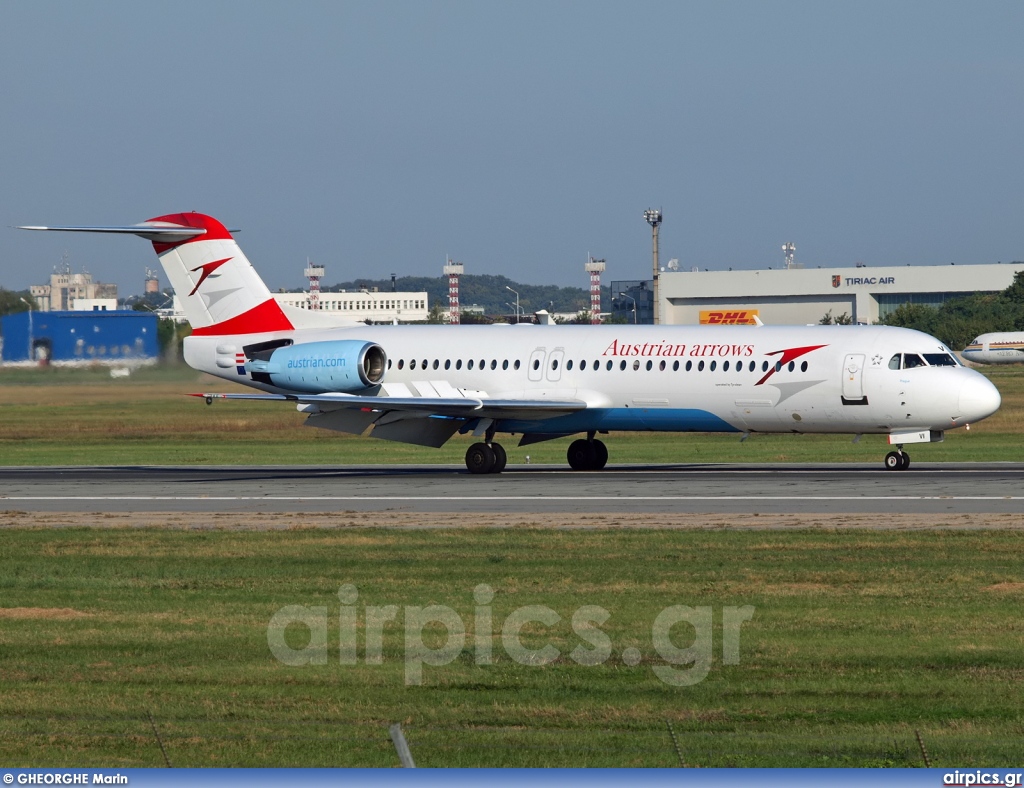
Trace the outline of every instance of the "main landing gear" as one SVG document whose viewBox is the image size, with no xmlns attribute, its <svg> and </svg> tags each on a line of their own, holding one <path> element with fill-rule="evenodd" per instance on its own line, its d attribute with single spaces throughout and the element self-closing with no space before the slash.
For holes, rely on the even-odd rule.
<svg viewBox="0 0 1024 788">
<path fill-rule="evenodd" d="M 587 439 L 578 439 L 569 446 L 567 453 L 567 460 L 573 470 L 600 470 L 604 468 L 608 460 L 608 449 L 602 441 L 594 439 L 594 433 L 589 433 Z"/>
<path fill-rule="evenodd" d="M 887 470 L 905 470 L 909 468 L 910 464 L 910 458 L 909 454 L 903 451 L 902 445 L 898 445 L 896 451 L 890 452 L 885 457 L 884 463 Z"/>
<path fill-rule="evenodd" d="M 466 453 L 465 462 L 470 473 L 476 474 L 499 473 L 503 471 L 507 462 L 507 453 L 500 444 L 492 442 L 479 442 L 470 446 Z"/>
</svg>

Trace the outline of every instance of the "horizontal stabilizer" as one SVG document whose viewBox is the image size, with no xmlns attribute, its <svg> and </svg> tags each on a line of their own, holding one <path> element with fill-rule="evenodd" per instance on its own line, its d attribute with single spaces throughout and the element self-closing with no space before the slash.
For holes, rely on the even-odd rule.
<svg viewBox="0 0 1024 788">
<path fill-rule="evenodd" d="M 135 225 L 121 226 L 20 226 L 15 229 L 42 231 L 78 232 L 124 234 L 133 234 L 148 240 L 169 243 L 184 241 L 207 233 L 205 228 L 188 227 L 164 222 L 147 222 Z"/>
</svg>

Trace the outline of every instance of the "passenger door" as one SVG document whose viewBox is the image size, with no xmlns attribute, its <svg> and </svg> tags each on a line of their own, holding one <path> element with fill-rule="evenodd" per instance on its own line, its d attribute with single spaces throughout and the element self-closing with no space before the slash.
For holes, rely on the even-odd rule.
<svg viewBox="0 0 1024 788">
<path fill-rule="evenodd" d="M 842 373 L 842 405 L 868 405 L 864 390 L 863 375 L 865 355 L 852 353 L 845 356 Z"/>
</svg>

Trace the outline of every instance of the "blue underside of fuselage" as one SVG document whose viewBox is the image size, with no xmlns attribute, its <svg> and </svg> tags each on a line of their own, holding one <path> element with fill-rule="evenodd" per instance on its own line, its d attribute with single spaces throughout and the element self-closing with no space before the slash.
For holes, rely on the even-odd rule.
<svg viewBox="0 0 1024 788">
<path fill-rule="evenodd" d="M 591 431 L 655 431 L 678 432 L 736 432 L 741 431 L 710 412 L 697 409 L 643 408 L 605 408 L 587 410 L 554 418 L 537 420 L 500 420 L 496 425 L 496 431 L 504 433 L 571 433 Z"/>
</svg>

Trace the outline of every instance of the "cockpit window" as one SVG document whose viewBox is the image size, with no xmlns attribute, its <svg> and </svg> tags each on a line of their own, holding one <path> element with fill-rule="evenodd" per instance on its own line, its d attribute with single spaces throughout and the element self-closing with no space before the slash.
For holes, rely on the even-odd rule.
<svg viewBox="0 0 1024 788">
<path fill-rule="evenodd" d="M 944 353 L 933 353 L 929 354 L 925 353 L 924 358 L 930 366 L 959 366 L 955 360 L 950 354 Z"/>
<path fill-rule="evenodd" d="M 896 370 L 900 369 L 901 361 L 901 354 L 896 353 L 890 360 L 888 364 L 889 369 Z"/>
<path fill-rule="evenodd" d="M 925 366 L 925 363 L 919 355 L 915 354 L 908 354 L 903 354 L 903 369 L 906 369 Z"/>
</svg>

